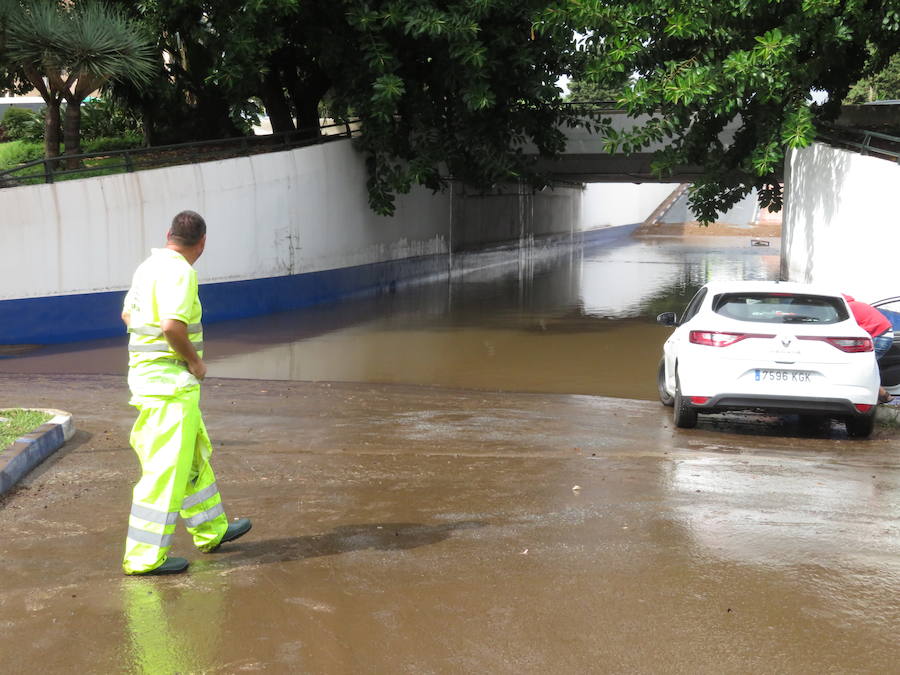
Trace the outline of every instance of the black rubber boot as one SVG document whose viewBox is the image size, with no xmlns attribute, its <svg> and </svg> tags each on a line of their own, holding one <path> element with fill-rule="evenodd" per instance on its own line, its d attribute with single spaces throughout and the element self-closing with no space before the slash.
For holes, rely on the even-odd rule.
<svg viewBox="0 0 900 675">
<path fill-rule="evenodd" d="M 133 576 L 145 576 L 171 574 L 176 574 L 184 572 L 188 569 L 189 563 L 187 559 L 179 557 L 169 557 L 158 567 L 148 571 L 139 573 Z"/>
<path fill-rule="evenodd" d="M 248 532 L 252 527 L 252 522 L 247 518 L 240 518 L 229 524 L 226 531 L 221 540 L 216 546 L 206 551 L 209 553 L 216 551 L 223 543 L 236 540 Z"/>
</svg>

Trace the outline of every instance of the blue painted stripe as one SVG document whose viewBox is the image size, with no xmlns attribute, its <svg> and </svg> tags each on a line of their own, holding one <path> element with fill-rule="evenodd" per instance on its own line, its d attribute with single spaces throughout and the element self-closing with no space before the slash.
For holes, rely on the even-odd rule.
<svg viewBox="0 0 900 675">
<path fill-rule="evenodd" d="M 296 309 L 334 300 L 351 295 L 389 291 L 404 283 L 447 272 L 447 255 L 432 255 L 296 275 L 240 281 L 202 284 L 199 291 L 204 313 L 204 323 L 255 316 Z M 106 292 L 8 300 L 0 301 L 0 344 L 53 344 L 124 335 L 125 331 L 120 318 L 125 291 Z"/>
<path fill-rule="evenodd" d="M 417 257 L 303 274 L 239 281 L 203 284 L 199 289 L 205 323 L 250 317 L 297 309 L 354 295 L 389 291 L 402 284 L 442 274 L 447 271 L 447 255 Z M 125 335 L 120 317 L 125 291 L 104 292 L 0 301 L 0 344 L 53 344 Z M 639 224 L 579 232 L 582 245 L 591 246 L 608 243 L 629 235 Z M 567 234 L 538 238 L 551 245 L 571 245 L 571 237 Z M 514 250 L 518 244 L 510 244 L 499 248 Z"/>
</svg>

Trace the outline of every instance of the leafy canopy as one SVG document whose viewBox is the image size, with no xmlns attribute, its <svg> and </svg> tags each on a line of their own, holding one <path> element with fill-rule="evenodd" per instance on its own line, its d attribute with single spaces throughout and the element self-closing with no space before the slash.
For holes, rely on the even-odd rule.
<svg viewBox="0 0 900 675">
<path fill-rule="evenodd" d="M 854 84 L 845 100 L 846 103 L 863 103 L 881 100 L 900 100 L 900 53 L 896 53 L 890 60 L 885 68 L 868 77 L 866 77 Z M 900 126 L 900 119 L 896 122 Z"/>
<path fill-rule="evenodd" d="M 710 221 L 756 187 L 759 191 L 761 205 L 776 210 L 781 206 L 781 170 L 787 149 L 804 147 L 814 139 L 816 120 L 833 118 L 852 84 L 868 71 L 881 66 L 900 44 L 900 0 L 632 0 L 612 4 L 585 0 L 553 3 L 539 14 L 535 29 L 545 34 L 580 34 L 583 59 L 578 77 L 601 86 L 614 85 L 623 75 L 634 76 L 633 82 L 620 89 L 619 101 L 632 115 L 651 114 L 651 122 L 628 133 L 607 136 L 607 149 L 634 151 L 664 139 L 669 146 L 659 153 L 653 168 L 662 178 L 679 165 L 699 165 L 704 172 L 692 190 L 691 205 L 703 221 Z M 719 137 L 728 124 L 738 126 L 732 145 L 725 147 Z M 814 89 L 829 93 L 829 104 L 813 106 L 809 95 Z"/>
<path fill-rule="evenodd" d="M 478 186 L 531 177 L 530 162 L 521 147 L 532 141 L 543 154 L 561 151 L 565 139 L 557 127 L 561 112 L 558 78 L 565 71 L 574 46 L 569 35 L 537 34 L 532 29 L 532 18 L 544 4 L 535 1 L 481 0 L 451 3 L 434 0 L 394 0 L 376 2 L 344 1 L 346 25 L 332 26 L 337 38 L 324 41 L 320 62 L 333 81 L 333 107 L 361 117 L 365 130 L 358 143 L 368 157 L 370 202 L 377 213 L 392 213 L 395 193 L 407 192 L 414 183 L 437 190 L 446 183 L 448 175 Z"/>
</svg>

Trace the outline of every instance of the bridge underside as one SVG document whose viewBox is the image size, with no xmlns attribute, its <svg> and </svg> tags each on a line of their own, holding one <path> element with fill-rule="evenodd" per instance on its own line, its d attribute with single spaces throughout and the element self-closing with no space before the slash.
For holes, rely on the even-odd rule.
<svg viewBox="0 0 900 675">
<path fill-rule="evenodd" d="M 649 153 L 630 155 L 610 155 L 602 153 L 590 154 L 581 153 L 562 155 L 558 159 L 538 158 L 537 169 L 551 177 L 553 181 L 561 183 L 618 183 L 622 182 L 643 183 L 692 183 L 703 175 L 702 167 L 696 166 L 679 166 L 672 172 L 661 177 L 657 176 L 651 169 L 653 155 Z"/>
<path fill-rule="evenodd" d="M 691 183 L 702 175 L 702 168 L 694 166 L 679 167 L 676 171 L 661 178 L 651 170 L 653 155 L 649 153 L 630 155 L 611 155 L 603 153 L 589 154 L 563 155 L 557 159 L 538 159 L 537 168 L 542 172 L 550 175 L 554 181 L 576 183 L 630 182 L 637 183 Z"/>
</svg>

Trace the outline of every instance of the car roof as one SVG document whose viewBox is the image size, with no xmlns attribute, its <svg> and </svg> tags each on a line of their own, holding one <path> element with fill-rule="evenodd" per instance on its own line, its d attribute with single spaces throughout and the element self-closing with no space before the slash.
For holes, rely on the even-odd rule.
<svg viewBox="0 0 900 675">
<path fill-rule="evenodd" d="M 719 282 L 709 282 L 706 286 L 710 297 L 724 293 L 784 293 L 816 295 L 842 297 L 841 292 L 827 286 L 794 282 L 768 281 L 723 281 Z"/>
</svg>

